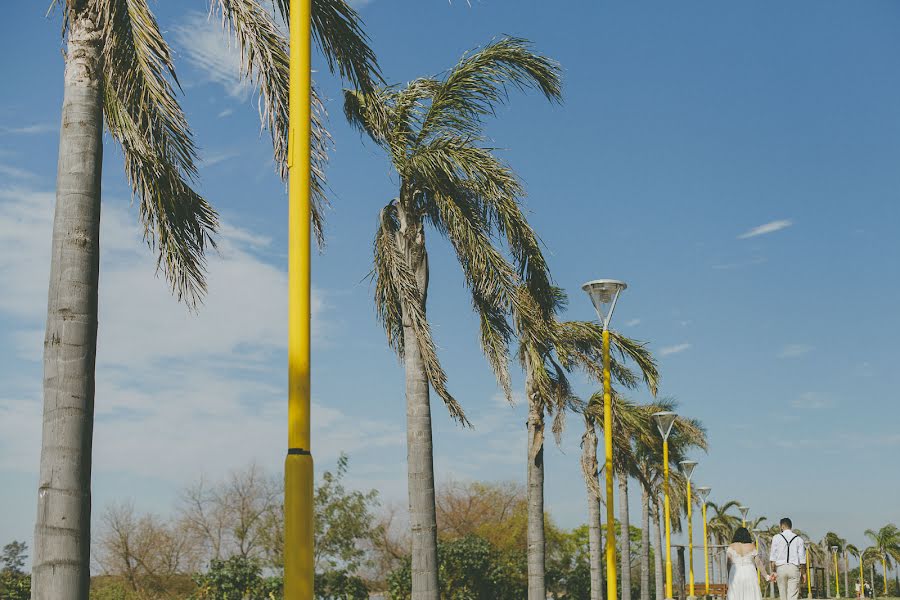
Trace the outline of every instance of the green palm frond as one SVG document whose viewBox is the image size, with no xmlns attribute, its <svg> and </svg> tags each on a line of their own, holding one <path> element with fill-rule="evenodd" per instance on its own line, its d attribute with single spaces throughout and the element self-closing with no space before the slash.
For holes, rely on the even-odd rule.
<svg viewBox="0 0 900 600">
<path fill-rule="evenodd" d="M 545 57 L 535 54 L 526 39 L 507 37 L 496 41 L 475 52 L 466 54 L 449 73 L 439 91 L 433 98 L 431 105 L 424 118 L 417 138 L 421 144 L 432 135 L 452 132 L 461 137 L 480 137 L 481 118 L 492 114 L 496 105 L 505 101 L 509 86 L 522 90 L 536 87 L 551 101 L 561 101 L 561 68 L 559 64 Z"/>
<path fill-rule="evenodd" d="M 366 91 L 382 80 L 376 57 L 369 45 L 369 39 L 364 30 L 361 18 L 355 9 L 345 0 L 311 0 L 311 30 L 313 38 L 325 57 L 330 71 L 339 73 L 342 78 L 350 82 L 355 88 Z M 289 23 L 290 0 L 273 0 L 285 23 Z"/>
<path fill-rule="evenodd" d="M 418 347 L 421 353 L 429 383 L 444 401 L 452 417 L 464 425 L 470 425 L 461 407 L 446 387 L 447 378 L 439 361 L 428 321 L 419 300 L 423 292 L 419 288 L 414 275 L 396 240 L 400 234 L 395 205 L 384 208 L 376 237 L 375 247 L 376 251 L 373 275 L 375 282 L 377 310 L 393 347 L 402 355 L 406 350 L 405 345 L 411 342 L 402 337 L 403 322 L 408 321 L 414 333 Z M 396 310 L 400 310 L 400 321 L 396 320 Z"/>
<path fill-rule="evenodd" d="M 195 308 L 205 292 L 205 251 L 215 245 L 212 237 L 218 227 L 218 217 L 209 203 L 192 189 L 191 185 L 196 175 L 197 152 L 185 116 L 176 99 L 173 84 L 177 85 L 171 53 L 145 0 L 100 0 L 97 5 L 105 41 L 103 48 L 104 113 L 107 126 L 123 151 L 126 173 L 134 193 L 139 199 L 145 241 L 158 252 L 157 265 L 164 273 L 177 297 Z"/>
</svg>

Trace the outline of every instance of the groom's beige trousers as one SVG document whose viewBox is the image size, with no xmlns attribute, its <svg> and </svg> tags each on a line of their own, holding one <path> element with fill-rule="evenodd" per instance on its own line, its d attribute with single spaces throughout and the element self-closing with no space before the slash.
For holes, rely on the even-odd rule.
<svg viewBox="0 0 900 600">
<path fill-rule="evenodd" d="M 790 564 L 786 564 L 776 567 L 777 583 L 781 600 L 798 600 L 799 596 L 800 580 L 800 570 L 798 566 Z"/>
</svg>

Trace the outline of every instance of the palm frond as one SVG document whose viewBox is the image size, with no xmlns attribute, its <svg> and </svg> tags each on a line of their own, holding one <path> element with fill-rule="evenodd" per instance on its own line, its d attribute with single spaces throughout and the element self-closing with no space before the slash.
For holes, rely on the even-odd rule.
<svg viewBox="0 0 900 600">
<path fill-rule="evenodd" d="M 215 245 L 213 237 L 218 225 L 217 214 L 208 202 L 191 188 L 191 183 L 196 176 L 197 150 L 184 114 L 176 99 L 173 84 L 177 85 L 171 53 L 145 0 L 99 0 L 98 7 L 104 38 L 104 114 L 108 128 L 123 150 L 126 173 L 134 193 L 139 199 L 145 242 L 158 253 L 157 267 L 163 271 L 177 297 L 195 308 L 205 292 L 205 251 Z"/>
<path fill-rule="evenodd" d="M 382 88 L 369 92 L 365 92 L 354 90 L 344 90 L 344 113 L 349 124 L 361 133 L 365 133 L 378 145 L 390 150 L 390 136 L 392 124 L 392 116 L 390 107 L 395 95 L 393 91 L 387 88 Z"/>
<path fill-rule="evenodd" d="M 496 41 L 475 52 L 465 55 L 449 73 L 439 92 L 433 97 L 433 101 L 423 120 L 418 139 L 420 144 L 438 132 L 454 132 L 462 137 L 479 137 L 481 120 L 484 116 L 492 114 L 496 105 L 506 100 L 509 86 L 523 91 L 529 88 L 538 89 L 551 101 L 561 101 L 561 68 L 558 63 L 533 52 L 525 39 L 507 37 Z"/>
</svg>

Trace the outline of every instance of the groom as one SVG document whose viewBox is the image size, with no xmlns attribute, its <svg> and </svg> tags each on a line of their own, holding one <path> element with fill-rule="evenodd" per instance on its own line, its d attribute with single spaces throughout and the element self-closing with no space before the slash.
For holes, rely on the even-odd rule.
<svg viewBox="0 0 900 600">
<path fill-rule="evenodd" d="M 792 531 L 792 522 L 790 518 L 781 518 L 780 523 L 781 533 L 774 536 L 772 540 L 769 560 L 776 575 L 779 592 L 781 600 L 798 600 L 800 584 L 805 580 L 806 550 L 804 540 Z"/>
</svg>

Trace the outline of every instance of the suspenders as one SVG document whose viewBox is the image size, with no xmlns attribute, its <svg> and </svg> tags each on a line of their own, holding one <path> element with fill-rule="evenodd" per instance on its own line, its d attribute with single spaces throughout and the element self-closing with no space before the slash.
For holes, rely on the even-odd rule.
<svg viewBox="0 0 900 600">
<path fill-rule="evenodd" d="M 790 550 L 792 542 L 800 537 L 795 535 L 789 542 L 783 533 L 778 535 L 786 542 L 787 548 L 787 558 L 786 563 L 790 565 Z"/>
</svg>

